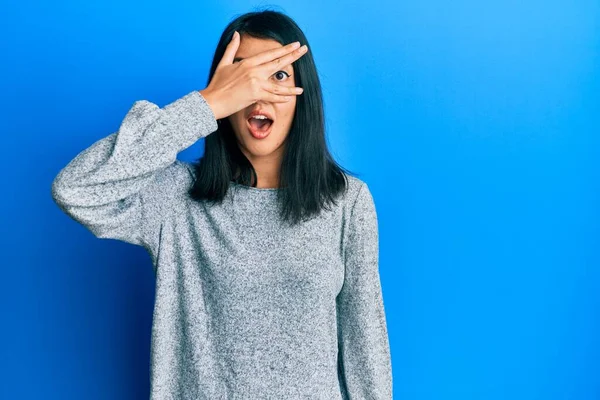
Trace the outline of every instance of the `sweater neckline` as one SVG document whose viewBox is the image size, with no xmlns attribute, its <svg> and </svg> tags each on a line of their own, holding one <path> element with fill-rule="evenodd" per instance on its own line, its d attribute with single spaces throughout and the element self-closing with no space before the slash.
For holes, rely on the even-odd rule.
<svg viewBox="0 0 600 400">
<path fill-rule="evenodd" d="M 280 188 L 259 188 L 241 184 L 237 183 L 233 181 L 230 181 L 230 184 L 235 187 L 243 190 L 252 192 L 261 193 L 273 193 L 273 194 L 277 193 L 282 190 L 284 189 Z"/>
</svg>

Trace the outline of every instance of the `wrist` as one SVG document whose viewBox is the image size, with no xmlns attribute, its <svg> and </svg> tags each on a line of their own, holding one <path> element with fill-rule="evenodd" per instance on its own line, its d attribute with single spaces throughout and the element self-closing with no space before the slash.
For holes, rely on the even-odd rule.
<svg viewBox="0 0 600 400">
<path fill-rule="evenodd" d="M 212 94 L 209 90 L 205 89 L 201 90 L 199 90 L 199 92 L 205 100 L 208 105 L 211 109 L 216 119 L 220 119 L 221 117 L 216 106 L 216 103 Z"/>
</svg>

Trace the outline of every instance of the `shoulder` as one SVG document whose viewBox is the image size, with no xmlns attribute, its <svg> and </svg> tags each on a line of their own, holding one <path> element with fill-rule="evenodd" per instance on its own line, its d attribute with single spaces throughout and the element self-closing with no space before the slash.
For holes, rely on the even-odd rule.
<svg viewBox="0 0 600 400">
<path fill-rule="evenodd" d="M 378 239 L 378 218 L 373 197 L 370 189 L 367 183 L 362 179 L 352 176 L 347 175 L 348 181 L 348 188 L 344 210 L 343 239 L 343 244 L 344 252 L 347 246 L 352 246 L 376 243 Z"/>
<path fill-rule="evenodd" d="M 180 193 L 186 190 L 192 183 L 194 175 L 193 174 L 193 168 L 190 163 L 176 159 L 174 162 L 157 173 L 153 183 L 166 192 L 173 193 Z"/>
<path fill-rule="evenodd" d="M 368 185 L 365 181 L 357 177 L 344 173 L 347 180 L 348 184 L 346 195 L 346 206 L 350 212 L 359 205 L 364 207 L 365 203 L 373 202 L 372 194 Z"/>
<path fill-rule="evenodd" d="M 377 220 L 377 213 L 375 207 L 375 203 L 370 189 L 367 183 L 363 180 L 357 177 L 351 175 L 345 174 L 348 183 L 343 208 L 344 231 L 349 228 L 351 232 L 358 229 L 376 230 Z"/>
<path fill-rule="evenodd" d="M 163 215 L 167 214 L 173 207 L 174 203 L 179 202 L 185 198 L 193 182 L 193 174 L 192 167 L 189 163 L 175 159 L 173 163 L 155 173 L 154 177 L 145 192 L 145 196 L 148 203 L 155 207 L 155 211 Z"/>
<path fill-rule="evenodd" d="M 353 189 L 359 188 L 364 184 L 366 184 L 363 180 L 350 174 L 344 173 L 344 175 L 346 178 L 349 185 L 349 188 Z"/>
</svg>

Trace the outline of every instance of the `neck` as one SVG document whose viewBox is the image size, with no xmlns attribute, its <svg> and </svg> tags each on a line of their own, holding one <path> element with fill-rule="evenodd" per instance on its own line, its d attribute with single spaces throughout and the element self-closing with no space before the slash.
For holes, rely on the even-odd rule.
<svg viewBox="0 0 600 400">
<path fill-rule="evenodd" d="M 272 165 L 252 162 L 252 164 L 255 170 L 257 175 L 258 181 L 256 185 L 257 188 L 277 188 L 279 185 L 279 170 L 272 167 Z"/>
<path fill-rule="evenodd" d="M 242 151 L 248 159 L 256 172 L 258 180 L 256 184 L 256 188 L 278 188 L 279 184 L 281 164 L 283 153 L 283 147 L 281 147 L 267 156 L 254 156 L 243 149 Z M 239 174 L 239 171 L 235 174 L 236 178 Z"/>
</svg>

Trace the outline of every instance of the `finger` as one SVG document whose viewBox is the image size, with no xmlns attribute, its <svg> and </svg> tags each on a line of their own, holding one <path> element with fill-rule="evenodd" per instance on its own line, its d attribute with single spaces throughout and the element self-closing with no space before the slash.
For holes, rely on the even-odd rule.
<svg viewBox="0 0 600 400">
<path fill-rule="evenodd" d="M 303 88 L 299 87 L 294 87 L 286 86 L 276 83 L 270 82 L 263 88 L 266 90 L 274 94 L 285 96 L 288 95 L 297 95 L 303 93 Z"/>
<path fill-rule="evenodd" d="M 265 89 L 262 93 L 260 100 L 279 103 L 284 102 L 284 103 L 289 101 L 292 100 L 292 95 L 283 95 L 275 94 L 266 90 Z"/>
<path fill-rule="evenodd" d="M 297 41 L 287 45 L 273 49 L 268 50 L 264 51 L 246 59 L 246 63 L 252 66 L 259 65 L 272 60 L 277 57 L 281 57 L 291 52 L 299 47 L 300 43 Z"/>
<path fill-rule="evenodd" d="M 285 55 L 283 57 L 277 58 L 260 66 L 261 69 L 266 72 L 269 76 L 274 73 L 297 60 L 307 52 L 307 46 L 305 45 L 297 49 L 292 52 Z"/>
<path fill-rule="evenodd" d="M 225 65 L 232 64 L 236 52 L 239 46 L 240 38 L 239 32 L 235 31 L 230 41 L 227 46 L 223 56 L 217 66 L 218 67 Z"/>
</svg>

